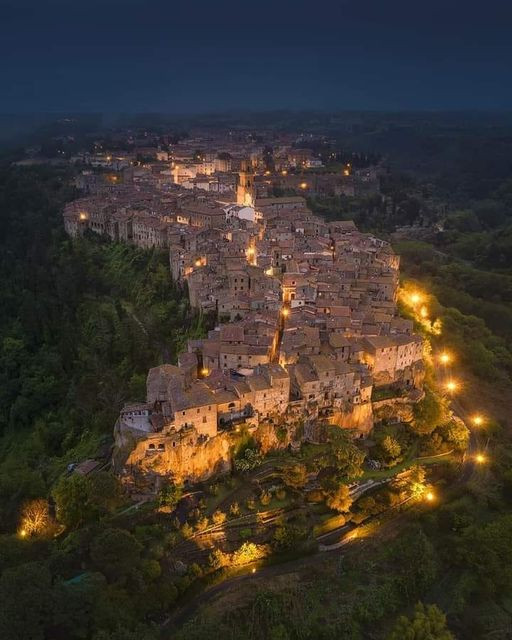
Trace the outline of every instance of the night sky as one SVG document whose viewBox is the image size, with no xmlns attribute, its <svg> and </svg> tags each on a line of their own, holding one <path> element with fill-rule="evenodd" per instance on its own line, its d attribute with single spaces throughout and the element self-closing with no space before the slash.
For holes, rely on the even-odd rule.
<svg viewBox="0 0 512 640">
<path fill-rule="evenodd" d="M 257 2 L 185 0 L 0 0 L 0 112 L 75 111 L 162 111 L 174 113 L 216 111 L 230 109 L 318 108 L 323 109 L 512 109 L 512 2 L 508 0 L 357 0 L 261 0 Z"/>
</svg>

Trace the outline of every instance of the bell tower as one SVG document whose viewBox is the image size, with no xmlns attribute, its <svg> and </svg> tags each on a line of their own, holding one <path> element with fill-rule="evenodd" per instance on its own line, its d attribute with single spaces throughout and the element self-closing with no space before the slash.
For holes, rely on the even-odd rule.
<svg viewBox="0 0 512 640">
<path fill-rule="evenodd" d="M 243 163 L 238 174 L 237 191 L 237 205 L 253 206 L 255 198 L 254 195 L 254 177 L 252 173 L 248 168 L 247 163 Z"/>
</svg>

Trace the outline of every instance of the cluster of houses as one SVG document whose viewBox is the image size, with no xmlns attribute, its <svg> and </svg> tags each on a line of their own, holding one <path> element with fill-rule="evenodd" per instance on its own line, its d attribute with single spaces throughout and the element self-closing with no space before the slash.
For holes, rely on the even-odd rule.
<svg viewBox="0 0 512 640">
<path fill-rule="evenodd" d="M 186 186 L 184 167 L 193 174 L 192 164 L 209 176 L 233 169 L 226 156 L 216 159 L 206 155 L 192 161 L 173 162 L 167 173 L 150 171 L 137 180 L 131 168 L 131 180 L 109 185 L 107 190 L 89 185 L 85 196 L 67 205 L 64 214 L 65 228 L 74 237 L 86 229 L 146 248 L 168 248 L 172 279 L 186 287 L 192 308 L 215 317 L 217 326 L 203 339 L 189 341 L 176 365 L 166 364 L 149 370 L 146 402 L 124 406 L 116 429 L 138 443 L 144 442 L 144 456 L 152 457 L 183 446 L 197 446 L 245 424 L 255 429 L 264 424 L 284 425 L 293 415 L 310 424 L 320 420 L 366 432 L 372 427 L 372 397 L 378 388 L 395 389 L 398 395 L 420 389 L 424 376 L 422 339 L 413 333 L 412 322 L 397 315 L 399 259 L 387 242 L 359 231 L 352 221 L 327 222 L 309 210 L 304 195 L 274 197 L 258 190 L 258 171 L 250 157 L 237 164 L 231 188 L 221 193 Z M 295 161 L 306 162 L 299 153 Z"/>
</svg>

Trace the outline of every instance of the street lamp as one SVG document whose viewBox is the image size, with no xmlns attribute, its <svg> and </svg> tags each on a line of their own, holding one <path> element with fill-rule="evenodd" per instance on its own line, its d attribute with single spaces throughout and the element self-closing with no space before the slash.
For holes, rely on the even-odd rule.
<svg viewBox="0 0 512 640">
<path fill-rule="evenodd" d="M 487 461 L 487 457 L 483 454 L 481 453 L 479 453 L 475 455 L 475 461 L 479 464 L 485 464 Z"/>
<path fill-rule="evenodd" d="M 484 422 L 484 418 L 480 415 L 478 414 L 474 416 L 473 415 L 472 420 L 473 424 L 478 427 L 482 426 Z"/>
<path fill-rule="evenodd" d="M 435 500 L 435 496 L 433 492 L 431 491 L 427 491 L 425 495 L 425 499 L 429 502 L 433 502 Z"/>
<path fill-rule="evenodd" d="M 439 357 L 440 362 L 445 365 L 449 364 L 452 360 L 452 357 L 448 352 L 444 351 L 446 352 L 442 352 Z"/>
<path fill-rule="evenodd" d="M 446 390 L 450 393 L 453 393 L 457 391 L 459 387 L 459 383 L 454 380 L 448 380 L 445 385 Z"/>
</svg>

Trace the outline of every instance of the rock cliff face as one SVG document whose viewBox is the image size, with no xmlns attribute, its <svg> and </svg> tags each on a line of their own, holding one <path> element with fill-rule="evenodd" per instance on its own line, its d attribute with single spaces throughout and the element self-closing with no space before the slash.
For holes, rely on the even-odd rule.
<svg viewBox="0 0 512 640">
<path fill-rule="evenodd" d="M 131 432 L 129 439 L 118 430 L 116 437 L 116 449 L 130 449 L 124 463 L 115 465 L 121 473 L 132 478 L 168 478 L 178 483 L 188 481 L 192 483 L 203 481 L 215 476 L 232 471 L 232 453 L 239 435 L 235 432 L 222 432 L 204 442 L 194 433 L 182 438 L 171 437 L 156 433 L 146 435 L 135 439 Z M 394 418 L 408 423 L 412 418 L 412 402 L 410 398 L 393 398 L 379 402 L 356 405 L 347 410 L 339 410 L 323 421 L 347 429 L 354 429 L 361 433 L 368 434 L 372 429 L 374 420 Z M 279 427 L 267 423 L 247 428 L 263 453 L 287 447 L 291 443 L 299 443 L 302 439 L 318 440 L 315 427 L 311 424 L 309 431 L 301 429 L 301 418 L 284 420 Z M 314 421 L 317 426 L 321 425 L 321 421 Z"/>
<path fill-rule="evenodd" d="M 195 442 L 184 440 L 174 447 L 166 447 L 164 451 L 157 450 L 153 453 L 147 454 L 148 444 L 155 439 L 149 438 L 138 441 L 135 447 L 131 452 L 124 467 L 129 473 L 151 473 L 167 477 L 177 483 L 181 483 L 187 480 L 191 482 L 197 482 L 208 479 L 209 477 L 227 472 L 231 469 L 231 457 L 230 450 L 232 442 L 228 434 L 221 434 L 205 442 Z"/>
<path fill-rule="evenodd" d="M 150 474 L 169 478 L 176 482 L 181 483 L 187 480 L 192 483 L 202 481 L 216 475 L 229 472 L 232 467 L 232 452 L 237 440 L 236 432 L 222 433 L 204 442 L 194 439 L 184 439 L 175 445 L 164 436 L 153 434 L 136 442 L 123 466 L 125 471 L 131 475 L 143 475 Z M 274 425 L 267 424 L 249 428 L 249 432 L 258 444 L 263 454 L 287 446 L 290 440 L 290 434 L 286 433 L 283 438 L 278 438 Z"/>
<path fill-rule="evenodd" d="M 349 411 L 341 411 L 337 412 L 332 416 L 330 416 L 328 420 L 330 424 L 339 426 L 348 429 L 355 429 L 364 434 L 368 434 L 371 430 L 373 426 L 373 417 L 372 402 L 352 406 Z"/>
</svg>

